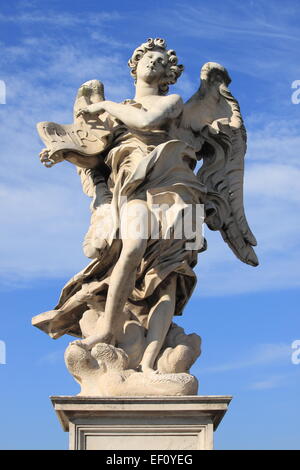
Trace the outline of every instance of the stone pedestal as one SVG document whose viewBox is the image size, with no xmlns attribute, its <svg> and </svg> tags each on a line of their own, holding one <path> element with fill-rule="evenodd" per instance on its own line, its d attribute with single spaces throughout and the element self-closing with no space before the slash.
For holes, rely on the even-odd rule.
<svg viewBox="0 0 300 470">
<path fill-rule="evenodd" d="M 213 434 L 225 414 L 232 397 L 228 396 L 187 396 L 165 397 L 99 397 L 67 396 L 52 396 L 51 400 L 64 430 L 69 432 L 70 450 L 213 450 Z"/>
</svg>

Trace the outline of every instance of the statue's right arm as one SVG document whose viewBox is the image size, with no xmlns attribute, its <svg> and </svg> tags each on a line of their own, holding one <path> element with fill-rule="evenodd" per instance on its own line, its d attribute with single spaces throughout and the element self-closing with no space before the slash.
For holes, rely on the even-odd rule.
<svg viewBox="0 0 300 470">
<path fill-rule="evenodd" d="M 170 95 L 164 98 L 164 100 L 159 100 L 157 105 L 148 110 L 131 107 L 121 103 L 115 103 L 111 101 L 104 101 L 100 103 L 93 104 L 80 111 L 79 113 L 90 113 L 92 114 L 105 111 L 121 121 L 130 128 L 144 130 L 158 129 L 168 120 L 177 118 L 183 110 L 183 102 L 180 96 L 173 94 L 175 95 Z"/>
<path fill-rule="evenodd" d="M 74 152 L 67 152 L 63 154 L 65 160 L 66 160 L 81 168 L 88 169 L 93 169 L 97 168 L 101 169 L 101 167 L 105 165 L 103 159 L 98 155 L 90 156 L 86 157 Z"/>
</svg>

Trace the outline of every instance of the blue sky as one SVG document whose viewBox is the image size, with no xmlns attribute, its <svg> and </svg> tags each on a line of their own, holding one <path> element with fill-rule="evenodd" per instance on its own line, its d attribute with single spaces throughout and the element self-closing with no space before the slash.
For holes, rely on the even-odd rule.
<svg viewBox="0 0 300 470">
<path fill-rule="evenodd" d="M 240 102 L 248 133 L 248 147 L 245 176 L 245 207 L 249 223 L 258 240 L 259 268 L 251 268 L 237 260 L 217 233 L 206 231 L 208 251 L 200 256 L 197 269 L 198 287 L 179 322 L 189 332 L 197 332 L 203 338 L 203 353 L 192 370 L 199 380 L 199 394 L 229 394 L 234 396 L 228 413 L 216 433 L 216 449 L 300 449 L 299 366 L 291 363 L 292 342 L 300 338 L 299 315 L 300 253 L 299 240 L 300 186 L 300 106 L 292 103 L 292 82 L 300 79 L 300 9 L 297 1 L 220 1 L 140 2 L 67 1 L 20 1 L 0 2 L 0 79 L 6 83 L 6 104 L 0 104 L 1 137 L 0 154 L 1 236 L 0 255 L 0 281 L 1 303 L 0 339 L 6 343 L 6 364 L 0 364 L 0 449 L 63 449 L 67 447 L 67 435 L 63 433 L 47 396 L 75 394 L 80 391 L 63 364 L 63 352 L 70 339 L 66 337 L 54 341 L 30 325 L 31 317 L 54 306 L 64 283 L 88 262 L 81 252 L 81 243 L 89 222 L 89 199 L 82 193 L 80 182 L 74 168 L 66 163 L 47 170 L 37 160 L 41 144 L 35 128 L 37 122 L 46 120 L 67 123 L 72 121 L 72 107 L 77 88 L 87 79 L 98 78 L 103 82 L 107 99 L 118 101 L 133 97 L 134 90 L 127 63 L 133 49 L 149 37 L 164 37 L 185 66 L 185 71 L 173 90 L 187 100 L 198 87 L 200 67 L 207 61 L 219 62 L 227 68 L 232 78 L 231 90 Z M 15 433 L 15 421 L 26 422 L 26 435 Z"/>
</svg>

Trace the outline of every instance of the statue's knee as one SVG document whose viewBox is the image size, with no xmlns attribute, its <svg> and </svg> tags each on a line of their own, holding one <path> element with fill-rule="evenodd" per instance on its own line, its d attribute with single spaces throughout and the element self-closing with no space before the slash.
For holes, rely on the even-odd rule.
<svg viewBox="0 0 300 470">
<path fill-rule="evenodd" d="M 146 242 L 143 240 L 137 240 L 137 242 L 133 244 L 133 243 L 128 246 L 124 245 L 122 252 L 122 256 L 124 260 L 129 262 L 133 264 L 138 264 L 141 260 L 144 254 L 146 246 Z"/>
</svg>

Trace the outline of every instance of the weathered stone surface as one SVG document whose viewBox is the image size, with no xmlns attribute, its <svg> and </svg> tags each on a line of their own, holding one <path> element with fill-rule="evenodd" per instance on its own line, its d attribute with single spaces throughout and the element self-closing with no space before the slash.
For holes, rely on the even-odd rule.
<svg viewBox="0 0 300 470">
<path fill-rule="evenodd" d="M 66 352 L 67 367 L 81 386 L 81 395 L 141 395 L 145 393 L 163 395 L 197 394 L 197 381 L 188 371 L 200 353 L 200 339 L 196 334 L 186 335 L 171 319 L 181 314 L 194 289 L 196 281 L 194 270 L 199 252 L 207 248 L 201 231 L 204 220 L 210 229 L 220 231 L 225 241 L 240 260 L 254 266 L 258 263 L 253 247 L 257 243 L 247 223 L 243 206 L 243 168 L 246 149 L 246 134 L 238 103 L 227 88 L 231 80 L 226 69 L 217 63 L 209 62 L 202 67 L 200 88 L 185 105 L 178 94 L 168 94 L 169 85 L 174 84 L 183 71 L 174 50 L 168 50 L 164 39 L 150 39 L 134 51 L 129 64 L 136 88 L 135 97 L 120 103 L 105 100 L 103 84 L 97 80 L 90 80 L 79 88 L 74 107 L 74 123 L 67 125 L 45 122 L 38 124 L 38 131 L 46 146 L 39 157 L 47 167 L 68 159 L 77 167 L 85 193 L 92 198 L 91 224 L 84 240 L 84 253 L 92 259 L 91 263 L 67 283 L 55 308 L 33 318 L 33 324 L 54 338 L 69 334 L 81 338 L 70 345 Z M 204 163 L 196 175 L 193 171 L 201 158 Z"/>
<path fill-rule="evenodd" d="M 71 344 L 67 349 L 65 353 L 65 359 L 68 369 L 82 388 L 79 395 L 86 396 L 143 396 L 150 395 L 193 395 L 197 394 L 198 386 L 198 382 L 195 377 L 187 373 L 173 372 L 175 373 L 164 373 L 158 369 L 158 373 L 151 371 L 147 372 L 138 372 L 128 367 L 129 359 L 124 350 L 104 343 L 98 343 L 89 351 L 76 344 Z M 177 363 L 181 366 L 182 360 L 174 363 L 174 369 Z"/>
<path fill-rule="evenodd" d="M 231 400 L 231 396 L 157 397 L 121 397 L 92 398 L 84 397 L 52 397 L 52 402 L 64 430 L 69 432 L 70 449 L 75 450 L 204 450 L 213 450 L 213 433 L 217 428 L 225 413 Z"/>
</svg>

